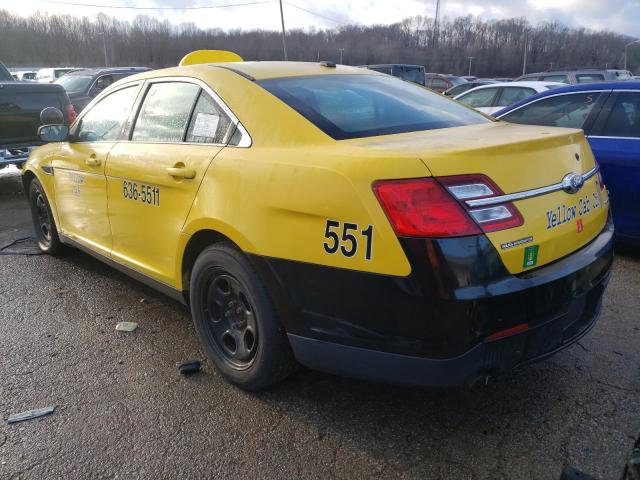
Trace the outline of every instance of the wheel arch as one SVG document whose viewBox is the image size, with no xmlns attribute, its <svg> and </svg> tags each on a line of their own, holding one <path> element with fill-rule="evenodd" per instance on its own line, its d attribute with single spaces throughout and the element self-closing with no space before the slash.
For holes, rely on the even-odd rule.
<svg viewBox="0 0 640 480">
<path fill-rule="evenodd" d="M 264 282 L 267 291 L 277 310 L 283 326 L 287 330 L 294 318 L 294 305 L 291 298 L 277 273 L 271 267 L 266 258 L 242 248 L 242 242 L 238 242 L 218 229 L 209 227 L 200 229 L 189 235 L 182 251 L 180 267 L 181 288 L 186 304 L 190 305 L 189 293 L 191 272 L 196 260 L 203 250 L 216 243 L 227 242 L 231 244 L 246 256 L 260 278 Z"/>
</svg>

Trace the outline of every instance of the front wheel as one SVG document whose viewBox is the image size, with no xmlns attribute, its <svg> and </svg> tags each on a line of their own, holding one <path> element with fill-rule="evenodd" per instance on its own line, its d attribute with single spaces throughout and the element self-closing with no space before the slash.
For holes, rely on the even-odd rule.
<svg viewBox="0 0 640 480">
<path fill-rule="evenodd" d="M 58 254 L 64 248 L 59 238 L 54 218 L 43 188 L 41 184 L 37 179 L 33 179 L 29 186 L 28 195 L 31 213 L 35 231 L 36 239 L 39 247 L 42 252 L 54 255 Z"/>
<path fill-rule="evenodd" d="M 246 257 L 229 243 L 219 243 L 206 248 L 198 257 L 191 274 L 190 291 L 191 310 L 194 322 L 208 357 L 227 380 L 247 390 L 258 390 L 272 385 L 287 376 L 293 369 L 295 365 L 285 332 L 278 319 L 275 309 L 263 283 Z"/>
</svg>

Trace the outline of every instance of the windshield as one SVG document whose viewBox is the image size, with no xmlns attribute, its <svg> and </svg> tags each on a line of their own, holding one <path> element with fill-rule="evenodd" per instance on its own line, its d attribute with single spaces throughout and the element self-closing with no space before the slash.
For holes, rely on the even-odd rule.
<svg viewBox="0 0 640 480">
<path fill-rule="evenodd" d="M 458 85 L 467 83 L 467 80 L 461 77 L 453 76 L 448 76 L 448 80 L 455 85 Z"/>
<path fill-rule="evenodd" d="M 82 91 L 86 89 L 94 78 L 92 76 L 74 75 L 65 75 L 56 80 L 54 83 L 62 85 L 66 91 Z"/>
<path fill-rule="evenodd" d="M 337 140 L 452 127 L 491 122 L 486 117 L 447 98 L 411 83 L 387 76 L 351 75 L 324 75 L 320 76 L 294 77 L 264 80 L 257 83 L 298 112 L 328 135 Z"/>
</svg>

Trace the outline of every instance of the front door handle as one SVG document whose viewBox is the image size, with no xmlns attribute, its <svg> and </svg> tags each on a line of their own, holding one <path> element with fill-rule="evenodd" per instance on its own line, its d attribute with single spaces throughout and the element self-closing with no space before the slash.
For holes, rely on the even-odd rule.
<svg viewBox="0 0 640 480">
<path fill-rule="evenodd" d="M 88 166 L 95 167 L 100 165 L 101 164 L 101 160 L 96 158 L 94 154 L 87 159 L 86 158 L 85 162 Z"/>
<path fill-rule="evenodd" d="M 170 167 L 166 169 L 168 174 L 172 177 L 176 178 L 191 179 L 195 178 L 196 174 L 195 170 L 182 167 Z"/>
</svg>

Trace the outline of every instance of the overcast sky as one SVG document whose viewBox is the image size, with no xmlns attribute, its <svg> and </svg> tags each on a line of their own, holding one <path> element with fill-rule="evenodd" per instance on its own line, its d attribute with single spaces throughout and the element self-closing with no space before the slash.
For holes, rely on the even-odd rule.
<svg viewBox="0 0 640 480">
<path fill-rule="evenodd" d="M 168 7 L 190 7 L 250 3 L 261 0 L 58 0 L 71 3 L 101 5 L 100 8 L 60 4 L 57 0 L 0 0 L 0 7 L 22 15 L 27 15 L 39 11 L 60 14 L 68 14 L 92 17 L 100 11 L 127 20 L 138 14 L 147 14 L 166 19 L 173 23 L 192 22 L 203 28 L 280 29 L 280 18 L 277 0 L 267 0 L 263 3 L 225 8 L 190 10 L 183 9 L 145 10 L 107 8 L 103 6 Z M 471 14 L 486 19 L 496 19 L 525 16 L 533 23 L 549 20 L 557 20 L 570 26 L 582 26 L 595 29 L 606 29 L 636 37 L 640 36 L 640 0 L 441 0 L 441 16 L 453 17 Z M 285 21 L 287 28 L 304 28 L 311 27 L 328 28 L 350 23 L 369 25 L 377 23 L 390 23 L 415 15 L 434 16 L 436 0 L 291 0 L 284 3 Z M 292 5 L 312 11 L 308 13 Z"/>
</svg>

